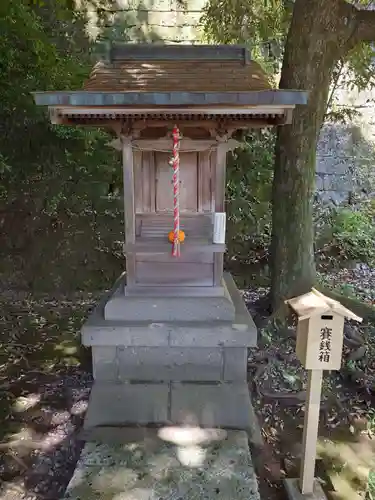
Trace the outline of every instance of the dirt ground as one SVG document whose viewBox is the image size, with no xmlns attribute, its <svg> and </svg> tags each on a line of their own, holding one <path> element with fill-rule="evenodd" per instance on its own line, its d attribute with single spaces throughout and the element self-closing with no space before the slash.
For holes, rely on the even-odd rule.
<svg viewBox="0 0 375 500">
<path fill-rule="evenodd" d="M 375 470 L 375 326 L 365 321 L 360 327 L 348 323 L 345 327 L 345 346 L 341 372 L 328 372 L 324 373 L 316 473 L 329 499 L 334 500 L 355 500 L 375 498 L 374 485 L 370 482 Z M 259 485 L 262 499 L 279 500 L 286 498 L 282 480 L 286 477 L 298 477 L 301 457 L 306 375 L 295 355 L 295 330 L 294 326 L 282 327 L 266 321 L 261 299 L 256 302 L 250 302 L 249 307 L 260 327 L 258 349 L 251 352 L 249 360 L 249 385 L 253 402 L 262 430 L 264 445 L 253 454 L 259 478 Z"/>
<path fill-rule="evenodd" d="M 61 497 L 70 479 L 83 444 L 78 438 L 92 382 L 90 367 L 90 353 L 80 348 L 78 334 L 82 321 L 98 299 L 99 294 L 74 294 L 67 297 L 38 296 L 25 293 L 8 292 L 0 295 L 0 329 L 0 496 L 2 500 L 55 500 Z M 369 471 L 375 470 L 375 440 L 372 433 L 375 429 L 374 365 L 374 326 L 365 322 L 359 329 L 347 324 L 343 370 L 325 374 L 323 391 L 319 451 L 321 460 L 317 462 L 317 473 L 331 499 L 342 500 L 370 499 L 369 484 Z M 295 334 L 293 328 L 277 328 L 265 319 L 264 305 L 259 298 L 259 287 L 254 294 L 247 292 L 246 297 L 250 309 L 260 327 L 259 348 L 249 354 L 249 388 L 262 428 L 264 446 L 253 455 L 258 474 L 262 500 L 280 500 L 285 497 L 281 479 L 298 475 L 298 467 L 304 410 L 305 374 L 295 356 Z"/>
</svg>

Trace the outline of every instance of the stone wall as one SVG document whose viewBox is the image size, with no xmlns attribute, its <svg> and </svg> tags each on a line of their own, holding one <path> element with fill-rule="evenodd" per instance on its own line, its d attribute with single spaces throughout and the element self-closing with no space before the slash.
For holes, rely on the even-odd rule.
<svg viewBox="0 0 375 500">
<path fill-rule="evenodd" d="M 371 177 L 375 177 L 374 160 L 375 121 L 374 114 L 374 104 L 375 92 L 363 92 L 359 94 L 338 88 L 337 106 L 351 106 L 361 115 L 347 125 L 327 123 L 323 126 L 317 150 L 317 172 L 316 181 L 317 197 L 324 201 L 345 202 L 350 197 L 350 193 L 364 189 L 368 192 L 375 191 L 375 187 L 370 184 Z M 102 35 L 106 38 L 143 42 L 191 43 L 200 41 L 202 34 L 200 20 L 206 0 L 189 0 L 185 9 L 177 0 L 116 0 L 113 12 L 108 18 Z M 94 12 L 92 13 L 91 34 L 94 36 L 98 34 L 97 25 Z"/>
<path fill-rule="evenodd" d="M 338 100 L 338 106 L 349 106 L 358 114 L 353 120 L 346 124 L 326 123 L 322 129 L 317 151 L 317 172 L 316 181 L 317 195 L 324 201 L 333 201 L 337 203 L 347 202 L 352 193 L 358 192 L 369 195 L 375 191 L 375 108 L 374 103 L 375 91 L 358 92 L 339 89 L 337 94 Z"/>
<path fill-rule="evenodd" d="M 124 32 L 127 40 L 138 42 L 193 43 L 199 40 L 201 33 L 199 22 L 202 14 L 202 10 L 206 0 L 188 0 L 186 8 L 177 0 L 116 0 L 113 14 L 109 15 L 106 23 L 107 27 L 104 34 L 106 38 L 124 39 Z M 95 26 L 90 31 L 95 36 Z M 95 24 L 95 18 L 91 24 Z"/>
</svg>

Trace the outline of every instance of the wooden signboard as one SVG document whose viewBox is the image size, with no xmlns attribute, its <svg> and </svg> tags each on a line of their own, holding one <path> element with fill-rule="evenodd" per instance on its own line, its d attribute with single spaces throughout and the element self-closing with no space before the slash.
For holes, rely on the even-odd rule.
<svg viewBox="0 0 375 500">
<path fill-rule="evenodd" d="M 297 356 L 304 368 L 308 370 L 336 370 L 340 369 L 343 343 L 343 334 L 344 318 L 336 314 L 328 313 L 300 321 L 297 330 L 297 341 L 296 350 Z"/>
<path fill-rule="evenodd" d="M 336 301 L 325 296 L 313 288 L 309 293 L 291 299 L 286 302 L 298 316 L 296 354 L 301 363 L 308 372 L 308 376 L 303 437 L 303 445 L 300 482 L 299 482 L 301 493 L 312 495 L 314 490 L 314 479 L 320 407 L 322 380 L 324 370 L 340 370 L 342 353 L 344 324 L 345 317 L 361 323 L 362 319 Z"/>
</svg>

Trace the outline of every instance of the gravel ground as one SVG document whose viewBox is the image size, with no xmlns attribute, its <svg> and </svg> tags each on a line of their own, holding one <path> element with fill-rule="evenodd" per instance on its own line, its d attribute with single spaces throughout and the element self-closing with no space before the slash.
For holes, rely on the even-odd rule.
<svg viewBox="0 0 375 500">
<path fill-rule="evenodd" d="M 4 437 L 0 450 L 0 492 L 2 500 L 58 500 L 62 497 L 72 475 L 83 444 L 79 439 L 79 432 L 87 405 L 92 381 L 91 374 L 77 366 L 66 367 L 50 372 L 34 370 L 34 366 L 18 375 L 14 382 L 17 387 L 13 390 L 12 382 L 6 377 L 3 367 L 0 362 L 0 404 L 7 404 L 10 393 L 13 406 L 16 399 L 18 405 L 23 404 L 22 416 L 15 411 L 0 414 L 0 420 L 6 420 L 3 426 L 13 430 L 10 444 Z M 324 276 L 326 280 L 336 285 L 351 287 L 354 294 L 368 302 L 375 303 L 375 270 L 364 266 L 358 266 L 354 269 L 346 270 Z M 5 317 L 2 321 L 8 321 L 12 335 L 23 347 L 22 334 L 14 335 L 14 311 L 16 298 L 2 293 L 2 303 L 11 303 L 12 311 L 11 321 Z M 266 287 L 246 291 L 244 297 L 252 311 L 252 304 L 268 293 Z M 69 304 L 74 303 L 73 310 L 79 307 L 76 299 L 70 300 L 65 297 L 62 302 L 69 319 Z M 25 314 L 24 305 L 24 296 L 19 300 L 18 317 Z M 93 302 L 93 296 L 89 296 L 88 302 Z M 50 327 L 56 327 L 52 320 Z M 60 300 L 53 299 L 55 305 Z M 52 306 L 47 300 L 47 307 Z M 25 344 L 26 353 L 29 346 Z"/>
<path fill-rule="evenodd" d="M 60 373 L 55 381 L 45 382 L 38 393 L 25 391 L 28 395 L 17 399 L 22 401 L 24 405 L 22 422 L 17 421 L 17 432 L 12 435 L 10 450 L 0 458 L 0 476 L 4 481 L 1 485 L 1 500 L 56 500 L 62 498 L 76 465 L 83 443 L 79 439 L 78 433 L 82 424 L 84 412 L 86 411 L 92 380 L 91 374 L 82 371 L 75 367 L 64 374 Z M 16 427 L 16 417 L 12 425 Z M 9 451 L 14 450 L 15 456 Z"/>
</svg>

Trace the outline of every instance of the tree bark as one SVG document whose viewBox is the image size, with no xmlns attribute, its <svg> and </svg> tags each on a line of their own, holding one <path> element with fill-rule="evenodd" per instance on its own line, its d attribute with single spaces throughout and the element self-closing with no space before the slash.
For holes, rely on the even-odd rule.
<svg viewBox="0 0 375 500">
<path fill-rule="evenodd" d="M 361 11 L 343 0 L 296 0 L 286 44 L 280 84 L 280 88 L 303 90 L 309 91 L 308 105 L 295 108 L 292 124 L 280 127 L 277 134 L 275 167 L 273 185 L 273 207 L 272 220 L 273 226 L 271 248 L 271 301 L 273 310 L 277 309 L 283 300 L 310 290 L 315 280 L 315 270 L 313 246 L 314 234 L 312 215 L 312 201 L 315 188 L 315 158 L 318 136 L 324 118 L 332 72 L 337 61 L 345 56 L 349 50 L 361 41 L 375 39 L 375 12 Z"/>
</svg>

